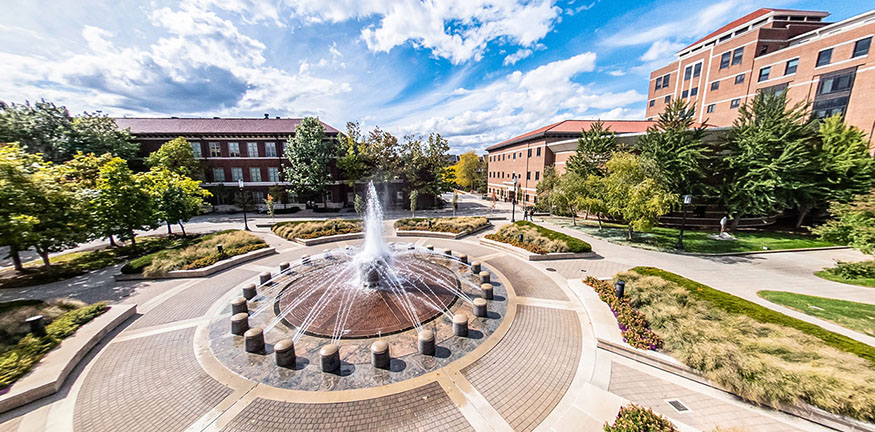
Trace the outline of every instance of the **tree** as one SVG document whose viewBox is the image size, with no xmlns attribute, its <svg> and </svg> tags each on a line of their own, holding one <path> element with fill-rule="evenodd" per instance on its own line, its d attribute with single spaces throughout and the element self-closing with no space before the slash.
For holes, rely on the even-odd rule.
<svg viewBox="0 0 875 432">
<path fill-rule="evenodd" d="M 451 190 L 451 183 L 444 177 L 448 167 L 447 155 L 449 148 L 448 142 L 438 134 L 432 133 L 426 140 L 411 136 L 406 136 L 403 144 L 401 171 L 407 190 L 416 190 L 437 197 L 442 193 Z"/>
<path fill-rule="evenodd" d="M 289 195 L 287 191 L 281 186 L 276 184 L 268 189 L 268 193 L 274 200 L 279 202 L 284 206 L 289 203 Z"/>
<path fill-rule="evenodd" d="M 360 130 L 360 125 L 356 122 L 347 122 L 347 134 L 339 136 L 339 150 L 340 154 L 337 160 L 337 165 L 342 177 L 348 185 L 353 186 L 357 180 L 362 180 L 366 178 L 370 175 L 371 163 L 368 159 L 368 152 Z"/>
<path fill-rule="evenodd" d="M 65 181 L 64 167 L 47 164 L 34 173 L 34 180 L 39 190 L 38 199 L 31 203 L 28 212 L 35 216 L 37 221 L 33 228 L 34 234 L 33 245 L 46 267 L 50 265 L 49 254 L 69 249 L 89 240 L 92 234 L 91 217 L 90 207 L 88 203 L 88 193 L 80 193 L 77 183 Z"/>
<path fill-rule="evenodd" d="M 183 223 L 200 213 L 206 198 L 213 196 L 210 192 L 202 188 L 199 181 L 172 171 L 165 167 L 157 167 L 144 174 L 143 183 L 151 193 L 155 201 L 155 207 L 158 213 L 158 218 L 164 220 L 167 225 L 168 234 L 172 234 L 171 224 L 179 224 L 183 236 L 186 235 Z"/>
<path fill-rule="evenodd" d="M 97 225 L 96 230 L 100 236 L 109 238 L 114 245 L 114 236 L 136 243 L 135 230 L 154 229 L 159 225 L 160 215 L 155 205 L 155 201 L 146 184 L 147 178 L 145 174 L 134 174 L 121 158 L 113 157 L 100 167 L 99 174 L 96 184 L 96 195 L 93 202 Z"/>
<path fill-rule="evenodd" d="M 235 205 L 243 211 L 248 212 L 253 212 L 256 208 L 256 202 L 253 197 L 251 193 L 247 191 L 239 191 L 235 193 Z"/>
<path fill-rule="evenodd" d="M 32 244 L 35 236 L 35 227 L 40 221 L 30 212 L 34 203 L 40 199 L 41 191 L 38 183 L 34 177 L 35 173 L 44 168 L 45 164 L 40 156 L 26 153 L 17 143 L 0 145 L 0 204 L 0 245 L 9 247 L 9 255 L 16 271 L 23 271 L 23 266 L 19 255 L 20 251 L 25 250 Z"/>
<path fill-rule="evenodd" d="M 711 149 L 703 142 L 705 126 L 695 126 L 695 104 L 689 106 L 684 98 L 678 98 L 666 106 L 655 125 L 648 127 L 647 132 L 636 141 L 635 148 L 641 155 L 653 161 L 661 182 L 665 184 L 670 191 L 677 194 L 701 193 L 704 187 L 703 182 L 705 167 Z"/>
<path fill-rule="evenodd" d="M 813 126 L 804 102 L 788 107 L 785 93 L 759 92 L 752 102 L 743 105 L 725 140 L 727 155 L 721 197 L 721 202 L 733 217 L 732 230 L 737 228 L 739 218 L 745 215 L 763 215 L 772 214 L 809 202 L 819 193 L 815 178 L 817 174 L 817 165 L 812 153 Z"/>
<path fill-rule="evenodd" d="M 869 254 L 875 253 L 875 190 L 855 197 L 850 203 L 835 202 L 830 205 L 829 212 L 833 217 L 824 224 L 813 229 L 816 234 L 820 235 L 821 239 L 847 245 L 857 249 L 864 253 Z"/>
<path fill-rule="evenodd" d="M 574 172 L 570 171 L 559 177 L 557 185 L 550 199 L 553 206 L 564 213 L 571 213 L 573 225 L 576 225 L 576 217 L 579 211 L 584 208 L 586 193 L 585 182 L 585 178 Z"/>
<path fill-rule="evenodd" d="M 483 194 L 487 193 L 488 187 L 488 158 L 484 156 L 481 160 L 480 165 L 478 169 L 475 186 L 474 187 L 477 192 Z"/>
<path fill-rule="evenodd" d="M 363 198 L 360 194 L 356 194 L 354 200 L 354 208 L 355 212 L 359 215 L 362 215 L 365 210 L 365 202 Z"/>
<path fill-rule="evenodd" d="M 459 161 L 453 166 L 456 182 L 462 189 L 469 190 L 473 188 L 479 177 L 480 161 L 480 157 L 472 151 L 461 154 Z"/>
<path fill-rule="evenodd" d="M 289 139 L 285 151 L 285 156 L 290 165 L 285 168 L 284 172 L 286 180 L 294 191 L 312 193 L 322 192 L 325 186 L 330 180 L 330 164 L 333 153 L 332 143 L 325 139 L 324 127 L 317 117 L 305 117 L 295 130 L 295 135 Z M 323 204 L 325 204 L 325 194 L 322 193 Z"/>
<path fill-rule="evenodd" d="M 384 182 L 395 179 L 402 175 L 401 171 L 402 159 L 402 146 L 396 137 L 387 132 L 383 131 L 378 127 L 375 127 L 369 134 L 364 144 L 364 159 L 370 166 L 369 173 L 370 179 L 380 182 Z"/>
<path fill-rule="evenodd" d="M 606 163 L 617 149 L 618 145 L 614 132 L 610 130 L 610 127 L 605 127 L 603 121 L 599 120 L 590 125 L 589 130 L 583 129 L 580 138 L 578 138 L 578 145 L 575 154 L 570 157 L 566 164 L 566 168 L 567 172 L 572 172 L 584 178 L 590 175 L 603 175 Z"/>
<path fill-rule="evenodd" d="M 418 196 L 419 194 L 418 190 L 413 189 L 409 194 L 410 208 L 413 217 L 415 218 L 415 211 L 417 207 Z"/>
<path fill-rule="evenodd" d="M 672 204 L 677 201 L 677 195 L 669 192 L 665 186 L 659 183 L 659 178 L 656 168 L 650 160 L 630 153 L 616 153 L 607 164 L 608 174 L 603 178 L 605 194 L 605 204 L 609 213 L 623 219 L 628 225 L 628 240 L 632 240 L 634 230 L 643 231 L 651 229 L 658 221 L 658 217 L 670 211 Z"/>
<path fill-rule="evenodd" d="M 194 179 L 202 179 L 202 172 L 200 164 L 195 158 L 191 143 L 187 141 L 184 137 L 178 137 L 161 145 L 159 149 L 146 157 L 145 161 L 146 165 L 152 168 L 165 168 L 177 174 Z"/>
<path fill-rule="evenodd" d="M 78 152 L 86 154 L 92 153 L 100 155 L 106 153 L 119 157 L 126 160 L 130 160 L 136 157 L 139 147 L 128 130 L 120 130 L 114 120 L 98 111 L 92 114 L 87 112 L 72 119 L 72 133 L 63 152 L 64 160 L 68 159 Z"/>
<path fill-rule="evenodd" d="M 266 207 L 266 211 L 269 216 L 273 220 L 275 216 L 275 203 L 274 199 L 272 195 L 268 193 L 267 197 L 264 201 Z"/>
<path fill-rule="evenodd" d="M 536 191 L 539 210 L 546 210 L 553 214 L 553 203 L 552 196 L 559 182 L 559 176 L 556 174 L 555 167 L 551 165 L 545 168 L 541 180 L 536 187 Z"/>
</svg>

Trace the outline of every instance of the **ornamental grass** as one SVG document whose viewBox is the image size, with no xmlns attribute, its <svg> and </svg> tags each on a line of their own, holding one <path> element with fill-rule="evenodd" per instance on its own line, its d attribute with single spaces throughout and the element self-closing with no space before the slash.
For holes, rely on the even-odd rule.
<svg viewBox="0 0 875 432">
<path fill-rule="evenodd" d="M 301 239 L 310 239 L 333 235 L 355 233 L 361 232 L 363 228 L 363 223 L 359 220 L 337 219 L 315 221 L 313 220 L 283 222 L 275 224 L 271 229 L 275 234 L 288 240 Z"/>
<path fill-rule="evenodd" d="M 456 234 L 468 231 L 473 231 L 489 224 L 487 217 L 445 217 L 443 218 L 404 218 L 397 220 L 394 224 L 395 229 L 407 231 L 418 231 L 447 232 Z M 428 224 L 431 220 L 431 225 Z"/>
</svg>

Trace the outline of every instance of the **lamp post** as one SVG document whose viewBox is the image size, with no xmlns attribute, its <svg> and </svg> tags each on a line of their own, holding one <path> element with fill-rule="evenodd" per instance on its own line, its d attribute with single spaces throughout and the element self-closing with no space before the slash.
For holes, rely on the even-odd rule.
<svg viewBox="0 0 875 432">
<path fill-rule="evenodd" d="M 238 179 L 238 186 L 240 191 L 241 205 L 243 211 L 244 225 L 244 231 L 250 231 L 248 224 L 246 209 L 247 203 L 244 190 L 244 184 L 242 179 Z"/>
<path fill-rule="evenodd" d="M 512 174 L 513 197 L 512 198 L 512 212 L 511 223 L 515 222 L 515 212 L 516 194 L 517 178 L 515 174 Z"/>
<path fill-rule="evenodd" d="M 678 242 L 675 248 L 679 250 L 684 250 L 683 239 L 686 222 L 686 206 L 691 203 L 692 196 L 688 194 L 683 196 L 682 207 L 682 224 L 680 229 Z"/>
</svg>

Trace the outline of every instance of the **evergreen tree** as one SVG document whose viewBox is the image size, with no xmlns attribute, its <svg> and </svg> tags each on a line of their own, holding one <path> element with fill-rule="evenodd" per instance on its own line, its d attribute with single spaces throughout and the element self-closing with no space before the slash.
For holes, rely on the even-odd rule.
<svg viewBox="0 0 875 432">
<path fill-rule="evenodd" d="M 610 127 L 606 127 L 602 121 L 598 120 L 590 126 L 589 130 L 583 129 L 579 139 L 576 151 L 566 162 L 566 170 L 576 174 L 582 178 L 585 178 L 590 175 L 604 175 L 605 164 L 610 158 L 613 152 L 617 151 L 618 145 L 614 132 L 610 130 Z"/>
</svg>

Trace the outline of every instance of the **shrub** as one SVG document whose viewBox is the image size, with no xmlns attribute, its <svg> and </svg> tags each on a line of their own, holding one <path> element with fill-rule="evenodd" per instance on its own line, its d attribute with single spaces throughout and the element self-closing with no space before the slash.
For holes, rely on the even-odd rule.
<svg viewBox="0 0 875 432">
<path fill-rule="evenodd" d="M 132 273 L 142 272 L 144 276 L 153 276 L 166 273 L 173 270 L 200 268 L 218 261 L 218 260 L 234 256 L 268 246 L 265 242 L 257 236 L 247 232 L 238 230 L 226 230 L 206 235 L 184 243 L 176 248 L 160 251 L 140 258 L 129 263 L 122 271 Z M 223 256 L 218 256 L 217 245 L 222 243 L 224 252 Z M 196 262 L 202 264 L 206 262 L 211 263 L 204 265 L 195 265 Z M 211 262 L 210 255 L 218 258 Z"/>
<path fill-rule="evenodd" d="M 677 432 L 678 430 L 669 420 L 662 416 L 653 412 L 651 409 L 642 407 L 635 404 L 627 404 L 621 408 L 613 425 L 605 424 L 603 428 L 604 432 Z"/>
<path fill-rule="evenodd" d="M 42 315 L 46 322 L 52 322 L 60 316 L 72 310 L 85 306 L 85 303 L 77 300 L 60 298 L 48 301 L 36 300 L 22 300 L 0 303 L 0 348 L 4 348 L 17 342 L 29 332 L 29 325 L 24 322 L 29 316 Z"/>
<path fill-rule="evenodd" d="M 586 242 L 564 234 L 544 228 L 527 221 L 516 221 L 515 223 L 502 226 L 496 233 L 487 235 L 486 238 L 516 246 L 537 254 L 569 252 L 576 253 L 591 252 L 591 246 Z M 523 234 L 523 241 L 519 241 L 519 234 Z"/>
<path fill-rule="evenodd" d="M 5 389 L 27 373 L 44 355 L 54 348 L 65 338 L 71 335 L 81 326 L 107 310 L 107 302 L 100 302 L 73 310 L 62 315 L 46 326 L 46 336 L 39 337 L 29 334 L 21 339 L 17 344 L 4 351 L 0 356 L 0 388 Z"/>
<path fill-rule="evenodd" d="M 845 262 L 839 261 L 835 267 L 824 270 L 833 275 L 849 279 L 870 278 L 875 278 L 875 261 L 852 262 Z"/>
<path fill-rule="evenodd" d="M 628 298 L 618 298 L 615 293 L 610 283 L 588 276 L 584 282 L 595 289 L 601 300 L 607 303 L 616 318 L 625 341 L 635 348 L 654 350 L 662 348 L 663 340 L 650 329 L 646 317 L 631 305 Z"/>
<path fill-rule="evenodd" d="M 362 231 L 363 223 L 359 220 L 331 219 L 333 220 L 315 221 L 310 220 L 283 222 L 273 225 L 272 231 L 279 236 L 289 240 L 294 240 L 295 238 L 306 239 L 311 239 L 326 236 L 340 234 L 357 233 Z M 334 229 L 336 223 L 338 229 Z"/>
<path fill-rule="evenodd" d="M 457 234 L 467 231 L 473 231 L 487 225 L 489 223 L 487 218 L 483 217 L 448 217 L 444 218 L 435 218 L 431 219 L 425 218 L 406 218 L 400 219 L 395 222 L 394 227 L 399 230 L 418 231 L 446 232 Z M 428 221 L 433 222 L 430 228 Z"/>
<path fill-rule="evenodd" d="M 749 401 L 778 408 L 789 405 L 796 406 L 804 402 L 833 413 L 871 422 L 875 419 L 875 369 L 869 360 L 829 345 L 817 337 L 794 327 L 791 318 L 747 301 L 673 274 L 652 268 L 639 268 L 617 276 L 626 280 L 626 292 L 631 304 L 645 315 L 652 329 L 664 339 L 664 350 L 721 387 Z M 809 325 L 827 334 L 821 327 Z"/>
</svg>

